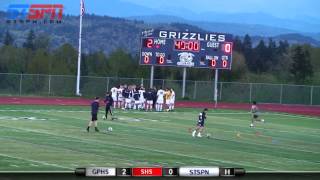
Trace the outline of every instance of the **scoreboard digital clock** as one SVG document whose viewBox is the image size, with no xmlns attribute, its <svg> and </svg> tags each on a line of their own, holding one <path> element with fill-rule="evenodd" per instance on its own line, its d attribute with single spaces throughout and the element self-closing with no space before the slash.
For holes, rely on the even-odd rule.
<svg viewBox="0 0 320 180">
<path fill-rule="evenodd" d="M 162 30 L 156 30 L 152 29 L 147 31 L 142 32 L 141 42 L 140 61 L 141 65 L 170 66 L 203 68 L 220 69 L 231 69 L 232 59 L 232 49 L 233 43 L 231 34 L 219 33 L 208 33 L 186 32 L 182 32 Z"/>
</svg>

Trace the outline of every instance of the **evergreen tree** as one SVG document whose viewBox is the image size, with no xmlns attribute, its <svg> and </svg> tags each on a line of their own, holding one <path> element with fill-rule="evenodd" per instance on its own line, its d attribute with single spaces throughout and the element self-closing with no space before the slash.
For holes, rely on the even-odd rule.
<svg viewBox="0 0 320 180">
<path fill-rule="evenodd" d="M 293 49 L 293 51 L 292 58 L 293 62 L 291 66 L 290 71 L 291 73 L 294 77 L 295 82 L 300 84 L 304 84 L 307 79 L 308 78 L 313 76 L 313 70 L 310 58 L 310 54 L 308 50 L 306 48 L 305 50 L 300 46 L 299 45 Z"/>
<path fill-rule="evenodd" d="M 252 42 L 250 36 L 247 34 L 246 34 L 243 41 L 242 46 L 243 47 L 243 51 L 246 61 L 246 63 L 250 71 L 254 71 L 255 69 L 255 63 L 254 56 L 252 48 Z"/>
<path fill-rule="evenodd" d="M 4 39 L 4 42 L 3 40 L 4 45 L 8 45 L 7 46 L 11 45 L 12 46 L 14 42 L 14 40 L 13 38 L 7 29 Z"/>
<path fill-rule="evenodd" d="M 253 72 L 259 72 L 257 73 L 266 72 L 268 70 L 268 66 L 270 61 L 269 62 L 268 55 L 269 57 L 268 53 L 267 48 L 263 40 L 260 40 L 259 44 L 257 46 L 254 50 L 255 58 L 254 57 L 254 62 L 252 62 L 255 68 L 251 70 L 253 70 Z"/>
<path fill-rule="evenodd" d="M 26 41 L 23 45 L 24 48 L 29 49 L 33 51 L 35 50 L 35 42 L 34 44 L 35 39 L 35 35 L 33 30 L 30 30 L 27 37 Z"/>
<path fill-rule="evenodd" d="M 243 47 L 241 39 L 240 40 L 239 36 L 236 36 L 233 43 L 233 50 L 234 50 L 238 52 L 243 52 Z"/>
</svg>

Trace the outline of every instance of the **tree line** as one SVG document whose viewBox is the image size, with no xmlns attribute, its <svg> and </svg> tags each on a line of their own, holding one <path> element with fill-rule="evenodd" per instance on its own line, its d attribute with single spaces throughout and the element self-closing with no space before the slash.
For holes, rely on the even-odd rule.
<svg viewBox="0 0 320 180">
<path fill-rule="evenodd" d="M 309 45 L 290 45 L 285 41 L 276 42 L 271 39 L 266 43 L 263 39 L 256 45 L 252 44 L 252 38 L 247 34 L 242 40 L 239 36 L 234 38 L 232 71 L 220 71 L 221 81 L 261 82 L 278 83 L 315 84 L 320 84 L 320 63 L 316 60 L 320 58 L 320 48 L 313 47 Z M 66 43 L 55 49 L 50 49 L 50 37 L 43 35 L 36 35 L 34 31 L 30 30 L 21 46 L 16 46 L 15 39 L 8 30 L 2 37 L 2 42 L 3 46 L 0 49 L 0 73 L 7 73 L 43 74 L 62 75 L 76 75 L 77 69 L 77 60 L 78 54 L 77 49 L 70 44 Z M 118 49 L 106 55 L 102 49 L 99 51 L 82 54 L 81 71 L 81 76 L 99 76 L 122 77 L 130 77 L 149 78 L 150 70 L 150 66 L 139 66 L 139 55 L 130 53 L 122 49 Z M 155 78 L 160 79 L 173 79 L 177 80 L 182 79 L 182 69 L 171 67 L 155 67 Z M 187 75 L 187 80 L 211 80 L 215 77 L 213 70 L 188 68 Z"/>
</svg>

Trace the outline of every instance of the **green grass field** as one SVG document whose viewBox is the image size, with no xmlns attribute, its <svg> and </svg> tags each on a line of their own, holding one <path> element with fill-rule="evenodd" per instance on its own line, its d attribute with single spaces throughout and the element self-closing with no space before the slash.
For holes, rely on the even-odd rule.
<svg viewBox="0 0 320 180">
<path fill-rule="evenodd" d="M 188 130 L 195 125 L 200 109 L 178 109 L 174 112 L 148 112 L 115 110 L 118 120 L 112 121 L 102 121 L 100 112 L 99 128 L 102 132 L 96 133 L 92 130 L 89 134 L 85 130 L 90 114 L 88 107 L 66 106 L 10 106 L 0 105 L 0 171 L 64 171 L 72 170 L 77 167 L 96 166 L 128 167 L 137 166 L 200 166 L 211 166 L 242 167 L 249 171 L 320 171 L 320 118 L 276 113 L 264 113 L 263 118 L 267 121 L 263 124 L 258 122 L 256 128 L 249 128 L 250 113 L 243 111 L 219 110 L 209 110 L 208 117 L 206 122 L 207 132 L 212 134 L 212 138 L 193 138 Z M 113 132 L 109 133 L 104 132 L 109 126 L 113 126 Z"/>
</svg>

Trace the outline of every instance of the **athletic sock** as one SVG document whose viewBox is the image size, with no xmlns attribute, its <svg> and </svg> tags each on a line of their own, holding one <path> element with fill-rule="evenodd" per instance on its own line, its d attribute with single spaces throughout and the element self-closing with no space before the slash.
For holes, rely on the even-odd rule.
<svg viewBox="0 0 320 180">
<path fill-rule="evenodd" d="M 195 129 L 192 133 L 192 136 L 195 137 L 196 131 Z"/>
<path fill-rule="evenodd" d="M 87 130 L 88 133 L 90 128 L 89 126 L 88 126 L 86 130 Z"/>
<path fill-rule="evenodd" d="M 200 131 L 197 136 L 198 137 L 202 137 Z"/>
</svg>

